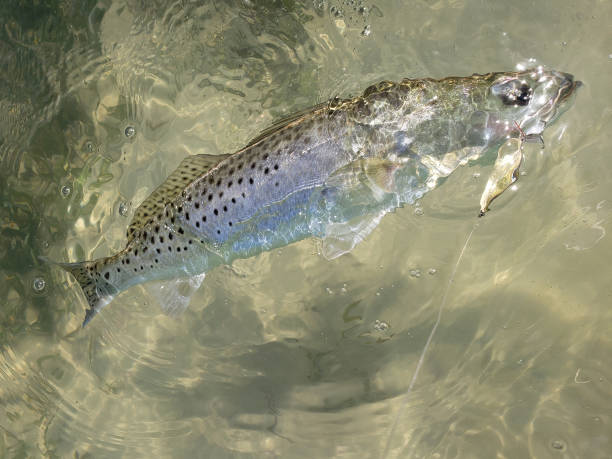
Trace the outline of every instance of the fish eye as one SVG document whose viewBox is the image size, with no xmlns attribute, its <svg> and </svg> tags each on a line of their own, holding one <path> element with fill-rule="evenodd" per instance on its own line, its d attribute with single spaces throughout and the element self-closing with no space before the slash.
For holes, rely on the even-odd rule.
<svg viewBox="0 0 612 459">
<path fill-rule="evenodd" d="M 531 99 L 533 92 L 532 88 L 524 82 L 516 80 L 512 80 L 493 86 L 493 93 L 499 97 L 504 105 L 520 106 L 524 106 L 528 105 Z"/>
</svg>

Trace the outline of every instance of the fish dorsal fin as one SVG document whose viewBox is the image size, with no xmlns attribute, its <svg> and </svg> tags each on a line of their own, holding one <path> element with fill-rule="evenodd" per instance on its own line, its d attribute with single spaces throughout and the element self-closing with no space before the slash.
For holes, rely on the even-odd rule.
<svg viewBox="0 0 612 459">
<path fill-rule="evenodd" d="M 265 138 L 293 123 L 301 119 L 307 118 L 309 115 L 321 109 L 329 106 L 329 102 L 325 102 L 297 112 L 276 121 L 270 126 L 261 132 L 247 144 L 245 148 L 247 148 L 259 142 Z"/>
<path fill-rule="evenodd" d="M 154 216 L 162 212 L 167 204 L 173 200 L 184 189 L 193 181 L 207 172 L 230 155 L 213 155 L 202 154 L 189 156 L 183 160 L 180 164 L 154 192 L 136 209 L 135 214 L 127 230 L 128 242 L 132 240 L 139 229 L 147 223 Z"/>
</svg>

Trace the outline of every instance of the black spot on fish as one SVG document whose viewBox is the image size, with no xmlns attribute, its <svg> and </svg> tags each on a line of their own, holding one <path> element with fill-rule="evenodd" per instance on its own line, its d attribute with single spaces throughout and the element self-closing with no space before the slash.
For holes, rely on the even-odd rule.
<svg viewBox="0 0 612 459">
<path fill-rule="evenodd" d="M 218 215 L 219 212 L 218 209 L 214 209 L 213 213 L 216 215 Z"/>
<path fill-rule="evenodd" d="M 210 193 L 208 196 L 208 201 L 211 201 L 213 197 L 212 193 L 211 195 Z"/>
<path fill-rule="evenodd" d="M 266 152 L 266 154 L 264 154 L 263 159 L 266 160 L 267 160 L 269 156 Z"/>
<path fill-rule="evenodd" d="M 275 182 L 275 186 L 278 187 L 279 186 L 279 182 Z"/>
<path fill-rule="evenodd" d="M 120 273 L 121 271 L 121 269 L 120 268 L 116 268 L 117 273 Z"/>
<path fill-rule="evenodd" d="M 177 247 L 176 251 L 179 252 L 181 251 L 181 248 L 179 247 Z"/>
<path fill-rule="evenodd" d="M 220 178 L 217 182 L 216 186 L 219 187 L 221 185 L 222 181 Z"/>
<path fill-rule="evenodd" d="M 168 239 L 171 240 L 173 239 L 173 234 L 171 233 L 168 234 Z"/>
<path fill-rule="evenodd" d="M 151 243 L 155 243 L 155 239 L 153 235 L 150 240 L 151 240 Z"/>
<path fill-rule="evenodd" d="M 252 185 L 254 182 L 253 178 L 249 178 L 249 183 Z"/>
<path fill-rule="evenodd" d="M 171 252 L 172 251 L 172 247 L 170 246 L 168 246 L 168 251 Z"/>
<path fill-rule="evenodd" d="M 231 227 L 232 226 L 232 222 L 231 221 L 227 224 Z"/>
<path fill-rule="evenodd" d="M 226 212 L 227 212 L 227 206 L 223 206 L 223 211 Z"/>
<path fill-rule="evenodd" d="M 198 221 L 197 220 L 195 224 L 198 229 L 200 226 L 200 222 Z"/>
<path fill-rule="evenodd" d="M 156 251 L 159 255 L 161 253 L 161 249 L 160 248 L 156 248 Z"/>
<path fill-rule="evenodd" d="M 231 187 L 233 183 L 232 181 L 229 181 L 227 187 L 230 188 L 231 188 Z"/>
<path fill-rule="evenodd" d="M 241 184 L 243 182 L 243 178 L 242 177 L 238 179 L 238 184 Z"/>
<path fill-rule="evenodd" d="M 159 242 L 162 243 L 164 242 L 164 238 L 160 236 L 159 238 Z"/>
<path fill-rule="evenodd" d="M 134 253 L 135 256 L 139 255 L 138 254 L 138 250 L 135 250 Z"/>
<path fill-rule="evenodd" d="M 277 164 L 275 164 L 274 167 L 275 170 L 278 170 L 279 169 L 279 165 Z"/>
<path fill-rule="evenodd" d="M 251 165 L 251 169 L 254 169 L 256 167 L 256 163 L 254 161 Z"/>
<path fill-rule="evenodd" d="M 242 191 L 241 195 L 244 199 L 246 196 L 247 195 L 243 192 Z"/>
<path fill-rule="evenodd" d="M 222 198 L 224 193 L 222 191 L 220 192 L 219 193 L 219 198 Z"/>
<path fill-rule="evenodd" d="M 202 216 L 202 221 L 205 222 L 206 222 L 207 218 L 207 216 L 205 215 Z"/>
<path fill-rule="evenodd" d="M 160 262 L 159 261 L 157 258 L 153 261 L 156 263 Z"/>
<path fill-rule="evenodd" d="M 231 202 L 234 203 L 236 203 L 236 199 L 235 198 L 231 198 Z"/>
<path fill-rule="evenodd" d="M 267 166 L 264 170 L 264 174 L 268 174 L 269 173 L 269 169 Z"/>
<path fill-rule="evenodd" d="M 105 279 L 107 279 L 108 281 L 109 277 L 109 272 L 106 272 L 104 275 Z"/>
<path fill-rule="evenodd" d="M 125 261 L 126 264 L 130 264 L 130 261 L 128 257 Z"/>
<path fill-rule="evenodd" d="M 217 230 L 217 234 L 221 234 L 221 231 L 219 230 Z"/>
<path fill-rule="evenodd" d="M 184 234 L 184 231 L 182 227 L 180 227 L 179 226 L 178 231 L 180 234 Z"/>
</svg>

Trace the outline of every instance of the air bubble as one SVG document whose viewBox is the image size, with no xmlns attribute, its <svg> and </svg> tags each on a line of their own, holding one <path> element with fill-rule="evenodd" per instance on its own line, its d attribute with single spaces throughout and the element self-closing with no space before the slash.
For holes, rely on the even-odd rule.
<svg viewBox="0 0 612 459">
<path fill-rule="evenodd" d="M 370 25 L 366 25 L 362 31 L 361 30 L 361 35 L 365 37 L 367 37 L 371 34 L 371 30 Z"/>
<path fill-rule="evenodd" d="M 472 176 L 472 178 L 477 179 L 481 176 L 480 172 L 475 172 Z"/>
<path fill-rule="evenodd" d="M 93 152 L 94 150 L 94 146 L 93 142 L 89 141 L 85 143 L 85 149 L 89 152 Z"/>
<path fill-rule="evenodd" d="M 329 295 L 333 295 L 334 291 L 333 293 L 333 290 L 328 287 L 326 287 L 326 291 Z"/>
<path fill-rule="evenodd" d="M 410 276 L 415 278 L 419 278 L 421 277 L 421 273 L 420 269 L 414 269 L 410 270 Z"/>
<path fill-rule="evenodd" d="M 414 214 L 418 216 L 422 216 L 424 213 L 422 207 L 415 207 L 414 212 Z"/>
<path fill-rule="evenodd" d="M 554 449 L 558 450 L 563 451 L 566 449 L 566 446 L 564 442 L 560 440 L 553 440 L 551 443 L 551 447 Z"/>
<path fill-rule="evenodd" d="M 136 131 L 134 127 L 132 126 L 127 126 L 125 129 L 124 133 L 127 138 L 131 138 L 135 135 Z"/>
<path fill-rule="evenodd" d="M 119 205 L 118 211 L 120 215 L 120 216 L 124 217 L 127 216 L 129 207 L 127 203 L 125 202 L 121 202 Z"/>
<path fill-rule="evenodd" d="M 67 185 L 63 185 L 60 190 L 61 194 L 64 197 L 69 197 L 72 191 L 71 186 L 66 184 Z"/>
<path fill-rule="evenodd" d="M 428 274 L 433 275 L 435 275 L 437 272 L 438 271 L 434 268 L 430 268 L 428 271 Z"/>
<path fill-rule="evenodd" d="M 41 277 L 37 277 L 33 280 L 32 284 L 32 288 L 36 293 L 40 293 L 45 289 L 46 285 L 46 281 Z"/>
<path fill-rule="evenodd" d="M 373 325 L 373 327 L 376 331 L 383 332 L 387 331 L 390 327 L 391 326 L 387 323 L 383 321 L 376 319 Z"/>
</svg>

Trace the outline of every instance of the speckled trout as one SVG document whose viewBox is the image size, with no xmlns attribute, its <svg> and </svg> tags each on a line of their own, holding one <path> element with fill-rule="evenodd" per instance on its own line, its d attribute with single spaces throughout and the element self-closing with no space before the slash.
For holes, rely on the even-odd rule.
<svg viewBox="0 0 612 459">
<path fill-rule="evenodd" d="M 372 231 L 385 213 L 406 203 L 412 203 L 460 166 L 491 152 L 498 152 L 492 175 L 481 200 L 480 213 L 486 212 L 491 201 L 516 179 L 524 140 L 540 136 L 546 127 L 561 114 L 579 83 L 570 74 L 540 69 L 437 79 L 406 79 L 399 82 L 383 81 L 366 89 L 361 96 L 348 99 L 335 98 L 276 123 L 237 152 L 227 155 L 192 155 L 183 160 L 175 171 L 141 204 L 127 230 L 127 244 L 123 250 L 107 258 L 73 263 L 59 263 L 78 280 L 88 304 L 83 326 L 119 293 L 143 282 L 186 279 L 191 290 L 198 288 L 206 272 L 217 266 L 311 237 L 319 238 L 323 255 L 330 259 L 347 252 Z M 186 307 L 190 295 L 161 283 L 158 297 L 168 313 Z"/>
</svg>

